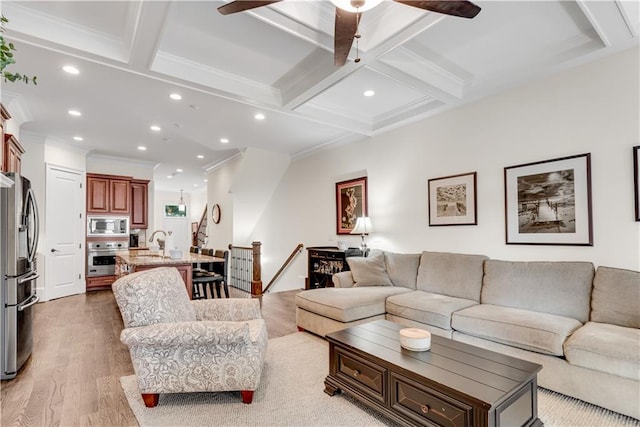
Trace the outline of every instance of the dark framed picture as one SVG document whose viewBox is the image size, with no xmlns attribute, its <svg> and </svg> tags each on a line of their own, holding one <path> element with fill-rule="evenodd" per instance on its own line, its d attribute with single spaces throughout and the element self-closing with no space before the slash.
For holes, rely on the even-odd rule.
<svg viewBox="0 0 640 427">
<path fill-rule="evenodd" d="M 574 245 L 593 246 L 590 159 L 590 153 L 508 167 L 504 168 L 506 240 L 506 244 Z"/>
<path fill-rule="evenodd" d="M 367 216 L 367 177 L 363 177 L 355 179 L 336 183 L 336 210 L 337 234 L 349 234 L 354 227 L 358 217 Z"/>
<path fill-rule="evenodd" d="M 634 185 L 635 207 L 635 220 L 640 222 L 640 146 L 633 146 L 634 178 Z"/>
<path fill-rule="evenodd" d="M 468 173 L 439 178 L 428 179 L 429 221 L 429 226 L 468 225 L 477 225 L 476 177 L 476 172 Z"/>
</svg>

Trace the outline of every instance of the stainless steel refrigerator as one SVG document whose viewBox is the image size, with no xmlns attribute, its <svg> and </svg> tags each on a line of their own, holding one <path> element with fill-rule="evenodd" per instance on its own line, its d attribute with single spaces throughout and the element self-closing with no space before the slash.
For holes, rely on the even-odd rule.
<svg viewBox="0 0 640 427">
<path fill-rule="evenodd" d="M 33 343 L 32 329 L 34 312 L 34 306 L 39 299 L 36 293 L 36 280 L 39 276 L 37 271 L 36 256 L 39 230 L 38 226 L 39 222 L 37 205 L 30 181 L 18 174 L 10 173 L 5 175 L 14 182 L 13 186 L 0 189 L 0 276 L 1 280 L 0 299 L 0 327 L 1 341 L 0 364 L 1 370 L 0 375 L 2 380 L 13 379 L 32 353 Z"/>
</svg>

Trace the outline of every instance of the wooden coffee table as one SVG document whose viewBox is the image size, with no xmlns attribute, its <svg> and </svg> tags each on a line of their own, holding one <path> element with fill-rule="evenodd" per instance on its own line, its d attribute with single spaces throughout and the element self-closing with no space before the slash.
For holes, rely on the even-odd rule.
<svg viewBox="0 0 640 427">
<path fill-rule="evenodd" d="M 416 352 L 401 348 L 398 331 L 404 326 L 384 320 L 378 320 L 329 334 L 326 338 L 330 345 L 329 375 L 325 378 L 325 392 L 332 396 L 340 390 L 354 397 L 402 425 L 498 427 L 515 426 L 543 426 L 537 416 L 537 374 L 543 366 L 526 361 L 434 335 L 430 351 Z"/>
</svg>

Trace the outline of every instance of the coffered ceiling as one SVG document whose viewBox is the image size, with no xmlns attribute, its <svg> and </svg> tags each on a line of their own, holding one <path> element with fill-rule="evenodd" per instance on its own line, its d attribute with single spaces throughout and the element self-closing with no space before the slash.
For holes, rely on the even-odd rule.
<svg viewBox="0 0 640 427">
<path fill-rule="evenodd" d="M 22 132 L 90 150 L 90 155 L 114 157 L 154 163 L 157 188 L 194 190 L 194 185 L 202 186 L 206 168 L 224 161 L 249 146 L 300 156 L 321 148 L 372 136 L 578 64 L 639 45 L 640 10 L 638 1 L 476 1 L 482 10 L 474 19 L 454 18 L 387 1 L 362 15 L 358 64 L 354 45 L 345 67 L 333 66 L 333 31 L 335 6 L 328 1 L 288 1 L 224 17 L 216 11 L 223 1 L 2 1 L 2 12 L 9 20 L 5 34 L 15 43 L 17 64 L 8 70 L 39 76 L 37 86 L 14 83 L 2 83 L 2 102 L 17 112 Z M 61 70 L 68 63 L 80 69 L 79 75 L 69 75 Z M 82 117 L 69 117 L 68 109 L 81 110 Z M 181 101 L 169 100 L 170 93 L 180 93 Z M 375 96 L 363 97 L 364 90 L 375 90 Z M 255 113 L 264 113 L 265 120 L 254 120 Z M 154 123 L 162 128 L 156 133 L 149 129 Z M 73 141 L 73 136 L 83 136 L 83 142 Z"/>
</svg>

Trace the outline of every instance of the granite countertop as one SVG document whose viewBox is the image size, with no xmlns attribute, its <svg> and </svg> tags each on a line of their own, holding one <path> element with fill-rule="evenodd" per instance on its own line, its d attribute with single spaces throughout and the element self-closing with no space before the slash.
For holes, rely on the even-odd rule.
<svg viewBox="0 0 640 427">
<path fill-rule="evenodd" d="M 139 251 L 120 251 L 117 255 L 121 260 L 123 264 L 134 266 L 151 265 L 167 265 L 190 264 L 201 263 L 220 262 L 224 262 L 223 258 L 212 257 L 200 254 L 196 254 L 188 252 L 184 252 L 181 258 L 174 259 L 167 255 L 163 257 L 161 252 L 153 254 L 149 253 L 140 254 Z"/>
</svg>

